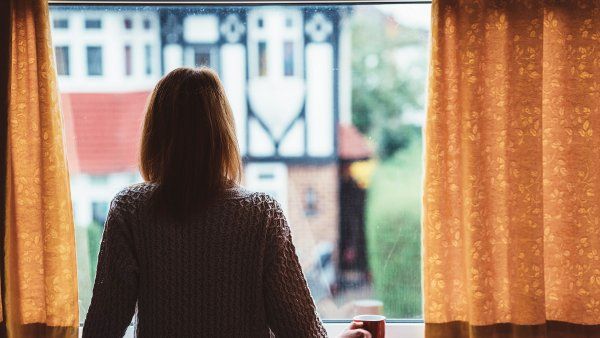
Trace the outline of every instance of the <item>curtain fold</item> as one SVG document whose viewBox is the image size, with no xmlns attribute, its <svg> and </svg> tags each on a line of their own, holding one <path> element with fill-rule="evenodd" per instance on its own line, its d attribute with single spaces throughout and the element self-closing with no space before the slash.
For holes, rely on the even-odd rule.
<svg viewBox="0 0 600 338">
<path fill-rule="evenodd" d="M 593 130 L 600 128 L 600 1 L 481 0 L 434 0 L 432 6 L 432 43 L 426 140 L 423 235 L 425 322 L 428 337 L 558 337 L 566 325 L 579 333 L 571 337 L 593 337 L 600 329 L 600 265 L 600 132 Z M 575 329 L 570 324 L 581 324 L 581 330 Z"/>
<path fill-rule="evenodd" d="M 67 168 L 63 145 L 62 124 L 59 108 L 59 100 L 50 33 L 48 3 L 44 0 L 11 0 L 11 12 L 10 17 L 12 34 L 9 80 L 10 85 L 8 115 L 4 257 L 5 264 L 3 292 L 5 308 L 4 313 L 9 337 L 76 337 L 78 333 L 78 304 L 74 230 Z"/>
</svg>

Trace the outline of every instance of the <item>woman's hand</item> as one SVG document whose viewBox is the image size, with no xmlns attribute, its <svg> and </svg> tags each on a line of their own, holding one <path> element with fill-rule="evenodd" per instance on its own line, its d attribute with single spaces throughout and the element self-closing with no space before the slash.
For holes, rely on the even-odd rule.
<svg viewBox="0 0 600 338">
<path fill-rule="evenodd" d="M 349 328 L 344 331 L 339 337 L 340 338 L 372 338 L 372 335 L 367 331 L 361 328 L 363 327 L 363 323 L 361 322 L 352 322 L 352 323 Z"/>
</svg>

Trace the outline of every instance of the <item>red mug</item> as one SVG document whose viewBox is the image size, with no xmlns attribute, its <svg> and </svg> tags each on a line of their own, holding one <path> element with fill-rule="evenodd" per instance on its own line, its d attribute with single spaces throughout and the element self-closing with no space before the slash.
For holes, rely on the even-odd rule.
<svg viewBox="0 0 600 338">
<path fill-rule="evenodd" d="M 372 334 L 372 338 L 385 338 L 385 317 L 380 315 L 358 315 L 353 318 L 353 321 L 358 322 L 362 322 L 363 324 L 362 328 Z"/>
</svg>

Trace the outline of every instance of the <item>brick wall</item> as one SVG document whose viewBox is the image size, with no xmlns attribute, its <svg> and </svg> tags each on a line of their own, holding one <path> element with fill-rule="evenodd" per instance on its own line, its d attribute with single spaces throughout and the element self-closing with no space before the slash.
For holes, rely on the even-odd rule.
<svg viewBox="0 0 600 338">
<path fill-rule="evenodd" d="M 333 245 L 334 257 L 336 256 L 339 231 L 339 180 L 338 167 L 336 163 L 320 165 L 288 165 L 288 197 L 287 216 L 292 232 L 293 240 L 300 258 L 301 264 L 305 267 L 315 258 L 314 248 L 321 243 L 329 242 Z M 312 190 L 315 208 L 311 210 L 307 202 L 307 194 Z"/>
</svg>

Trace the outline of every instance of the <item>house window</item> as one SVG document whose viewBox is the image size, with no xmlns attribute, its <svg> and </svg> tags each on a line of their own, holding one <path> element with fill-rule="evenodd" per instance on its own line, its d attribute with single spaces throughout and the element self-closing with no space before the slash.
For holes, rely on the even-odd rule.
<svg viewBox="0 0 600 338">
<path fill-rule="evenodd" d="M 304 211 L 306 216 L 313 216 L 317 214 L 318 210 L 318 205 L 317 194 L 315 190 L 311 187 L 309 188 L 308 188 L 305 194 L 304 203 Z"/>
<path fill-rule="evenodd" d="M 184 65 L 191 67 L 209 67 L 214 69 L 218 69 L 219 49 L 215 46 L 211 44 L 194 44 L 196 45 L 191 45 L 186 49 L 184 57 Z"/>
<path fill-rule="evenodd" d="M 87 62 L 87 74 L 90 76 L 103 76 L 103 64 L 102 51 L 102 47 L 98 46 L 86 46 Z"/>
<path fill-rule="evenodd" d="M 152 49 L 151 45 L 148 45 L 148 44 L 144 46 L 145 62 L 145 71 L 146 75 L 148 75 L 152 74 Z"/>
<path fill-rule="evenodd" d="M 69 46 L 55 46 L 55 52 L 57 72 L 58 75 L 66 76 L 70 75 L 69 60 Z"/>
<path fill-rule="evenodd" d="M 144 29 L 146 30 L 150 30 L 152 26 L 151 23 L 152 22 L 148 19 L 144 19 L 143 24 Z"/>
<path fill-rule="evenodd" d="M 132 50 L 131 45 L 126 45 L 124 49 L 125 63 L 125 75 L 127 76 L 131 76 L 132 74 Z"/>
<path fill-rule="evenodd" d="M 102 27 L 102 21 L 99 19 L 86 19 L 85 22 L 85 28 L 88 29 L 101 29 Z"/>
<path fill-rule="evenodd" d="M 264 20 L 262 18 L 258 18 L 257 22 L 257 26 L 260 28 L 263 28 L 264 26 Z"/>
<path fill-rule="evenodd" d="M 202 49 L 198 49 L 194 51 L 194 63 L 195 67 L 208 66 L 212 65 L 211 64 L 211 55 L 210 50 Z"/>
<path fill-rule="evenodd" d="M 258 70 L 259 76 L 266 76 L 268 75 L 267 68 L 267 43 L 264 41 L 260 41 L 258 44 Z"/>
<path fill-rule="evenodd" d="M 124 21 L 124 25 L 125 29 L 130 30 L 131 30 L 133 26 L 132 19 L 130 18 L 125 18 Z"/>
<path fill-rule="evenodd" d="M 294 43 L 291 41 L 285 41 L 284 44 L 284 75 L 287 76 L 294 76 Z"/>
<path fill-rule="evenodd" d="M 53 27 L 56 29 L 68 29 L 69 27 L 69 23 L 68 19 L 64 18 L 60 18 L 58 19 L 54 19 L 53 22 Z"/>
</svg>

